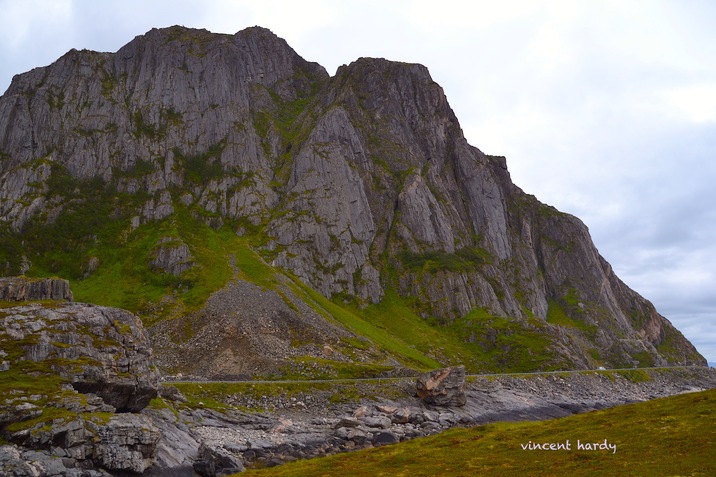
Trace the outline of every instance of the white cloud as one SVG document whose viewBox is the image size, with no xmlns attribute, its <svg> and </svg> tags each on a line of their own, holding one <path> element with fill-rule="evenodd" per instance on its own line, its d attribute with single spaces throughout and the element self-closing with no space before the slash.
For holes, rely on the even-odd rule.
<svg viewBox="0 0 716 477">
<path fill-rule="evenodd" d="M 472 31 L 491 28 L 504 25 L 520 18 L 531 17 L 542 8 L 541 3 L 529 0 L 493 2 L 495 1 L 457 0 L 444 0 L 438 3 L 428 0 L 419 0 L 403 4 L 403 12 L 409 19 L 411 23 L 435 35 L 447 33 L 452 34 L 457 31 L 464 30 Z"/>
<path fill-rule="evenodd" d="M 665 91 L 661 95 L 662 103 L 664 108 L 672 112 L 680 113 L 681 118 L 693 122 L 708 122 L 716 120 L 716 82 L 711 83 L 690 85 L 679 87 Z"/>
<path fill-rule="evenodd" d="M 337 16 L 337 8 L 336 3 L 325 0 L 306 0 L 299 2 L 289 2 L 277 0 L 265 0 L 258 2 L 245 0 L 207 2 L 202 9 L 201 22 L 212 25 L 214 31 L 228 33 L 234 33 L 248 26 L 256 25 L 271 29 L 274 33 L 287 39 L 297 39 L 312 30 L 331 24 Z"/>
<path fill-rule="evenodd" d="M 59 34 L 64 24 L 71 18 L 73 7 L 71 0 L 26 0 L 21 2 L 9 0 L 3 0 L 0 4 L 0 18 L 5 19 L 1 21 L 0 36 L 0 41 L 9 49 L 13 50 L 30 41 L 39 39 L 33 37 L 37 32 L 41 34 L 40 39 L 45 39 L 49 37 L 48 33 Z M 32 25 L 42 25 L 42 29 L 35 29 Z"/>
</svg>

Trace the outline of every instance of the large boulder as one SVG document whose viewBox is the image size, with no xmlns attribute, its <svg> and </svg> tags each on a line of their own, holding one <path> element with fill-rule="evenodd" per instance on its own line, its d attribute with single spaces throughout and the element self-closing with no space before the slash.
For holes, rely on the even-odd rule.
<svg viewBox="0 0 716 477">
<path fill-rule="evenodd" d="M 438 369 L 422 375 L 418 378 L 416 384 L 417 396 L 429 404 L 441 406 L 464 406 L 467 400 L 465 390 L 465 370 L 464 366 L 457 366 Z"/>
<path fill-rule="evenodd" d="M 153 464 L 153 460 L 157 453 L 157 446 L 161 437 L 160 431 L 154 426 L 150 418 L 139 414 L 122 414 L 113 416 L 107 424 L 99 429 L 97 441 L 94 443 L 93 460 L 103 468 L 116 471 L 140 474 Z"/>
<path fill-rule="evenodd" d="M 187 244 L 180 239 L 168 237 L 163 237 L 155 248 L 150 253 L 150 257 L 149 268 L 152 270 L 171 274 L 178 277 L 184 272 L 195 265 L 193 257 Z"/>
<path fill-rule="evenodd" d="M 148 337 L 139 318 L 125 310 L 75 303 L 28 303 L 0 310 L 0 345 L 3 357 L 3 369 L 18 373 L 33 372 L 37 377 L 55 375 L 81 393 L 91 393 L 101 397 L 106 404 L 121 412 L 137 412 L 144 408 L 157 394 L 159 376 L 152 364 L 152 353 Z"/>
</svg>

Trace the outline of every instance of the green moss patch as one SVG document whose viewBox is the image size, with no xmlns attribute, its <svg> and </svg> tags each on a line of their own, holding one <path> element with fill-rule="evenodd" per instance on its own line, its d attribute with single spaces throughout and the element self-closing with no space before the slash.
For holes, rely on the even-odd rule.
<svg viewBox="0 0 716 477">
<path fill-rule="evenodd" d="M 455 272 L 472 270 L 483 265 L 489 264 L 493 262 L 491 254 L 484 249 L 477 247 L 467 247 L 456 251 L 455 253 L 450 253 L 443 251 L 429 251 L 421 253 L 401 252 L 397 256 L 402 265 L 408 269 L 414 271 L 424 271 L 432 273 L 439 271 L 451 271 Z"/>
<path fill-rule="evenodd" d="M 394 366 L 384 365 L 372 363 L 348 362 L 306 356 L 293 359 L 291 364 L 289 364 L 281 375 L 281 379 L 340 379 L 371 378 L 383 375 L 388 375 L 394 368 Z"/>
</svg>

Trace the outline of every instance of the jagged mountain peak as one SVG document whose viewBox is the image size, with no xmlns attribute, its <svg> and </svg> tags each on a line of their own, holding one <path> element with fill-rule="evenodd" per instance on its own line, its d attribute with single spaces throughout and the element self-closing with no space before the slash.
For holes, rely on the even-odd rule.
<svg viewBox="0 0 716 477">
<path fill-rule="evenodd" d="M 370 98 L 372 102 L 365 104 L 375 110 L 381 101 L 399 99 L 406 103 L 413 103 L 422 109 L 423 103 L 427 103 L 434 109 L 438 104 L 449 109 L 443 90 L 432 78 L 427 67 L 414 63 L 407 63 L 387 60 L 383 58 L 369 58 L 363 57 L 349 64 L 339 67 L 333 80 L 338 83 L 348 82 L 361 97 Z M 431 117 L 435 115 L 435 111 L 425 108 L 424 115 Z"/>
<path fill-rule="evenodd" d="M 420 75 L 432 81 L 428 68 L 424 65 L 418 63 L 414 63 L 392 60 L 381 57 L 360 57 L 348 64 L 341 65 L 338 69 L 337 74 L 346 70 L 350 70 L 357 72 L 369 73 L 375 71 L 386 74 L 402 72 Z"/>
<path fill-rule="evenodd" d="M 274 32 L 267 28 L 257 25 L 243 29 L 234 34 L 235 37 L 244 38 L 251 38 L 255 41 L 269 42 L 273 43 L 274 42 L 282 44 L 291 49 L 292 49 L 284 39 L 277 36 Z"/>
<path fill-rule="evenodd" d="M 175 26 L 137 36 L 116 53 L 70 52 L 51 65 L 17 76 L 0 103 L 0 235 L 6 243 L 0 263 L 6 273 L 53 274 L 76 280 L 78 294 L 128 307 L 153 322 L 190 310 L 198 322 L 215 323 L 201 311 L 212 293 L 226 285 L 230 277 L 273 284 L 275 295 L 288 301 L 280 316 L 301 316 L 315 324 L 331 305 L 309 314 L 288 298 L 285 281 L 272 281 L 229 266 L 237 256 L 256 253 L 275 276 L 298 280 L 329 298 L 359 309 L 401 303 L 400 319 L 414 318 L 413 327 L 391 328 L 410 344 L 419 339 L 408 331 L 426 326 L 422 321 L 441 324 L 460 350 L 460 359 L 423 342 L 422 351 L 443 362 L 467 358 L 475 370 L 487 359 L 493 369 L 516 360 L 533 368 L 702 362 L 693 347 L 648 302 L 621 283 L 593 245 L 586 228 L 579 220 L 540 203 L 512 184 L 504 158 L 485 155 L 466 141 L 445 94 L 425 66 L 364 57 L 340 68 L 331 78 L 322 66 L 304 60 L 283 40 L 264 28 L 254 27 L 229 35 Z M 121 298 L 98 295 L 112 277 L 120 277 Z M 246 320 L 265 319 L 263 314 L 242 314 Z M 305 334 L 321 341 L 321 329 Z"/>
<path fill-rule="evenodd" d="M 443 90 L 431 77 L 427 68 L 423 65 L 391 61 L 381 58 L 361 58 L 339 68 L 324 96 L 329 103 L 340 105 L 349 111 L 353 124 L 358 124 L 378 142 L 403 145 L 401 152 L 394 147 L 392 153 L 381 153 L 383 157 L 393 170 L 406 172 L 410 167 L 423 168 L 427 163 L 442 165 L 449 156 L 446 144 L 450 141 L 458 141 L 462 147 L 467 147 L 458 120 L 450 106 Z"/>
</svg>

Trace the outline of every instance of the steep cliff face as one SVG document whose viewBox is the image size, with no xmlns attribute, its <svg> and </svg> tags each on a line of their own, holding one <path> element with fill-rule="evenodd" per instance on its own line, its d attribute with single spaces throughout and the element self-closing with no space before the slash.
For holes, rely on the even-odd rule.
<svg viewBox="0 0 716 477">
<path fill-rule="evenodd" d="M 50 178 L 65 173 L 78 180 L 102 179 L 113 183 L 119 192 L 148 195 L 139 214 L 140 220 L 160 219 L 172 213 L 171 197 L 163 191 L 175 186 L 185 189 L 184 201 L 198 201 L 205 209 L 232 217 L 253 217 L 274 204 L 278 197 L 268 186 L 274 165 L 265 154 L 278 139 L 275 129 L 264 131 L 265 138 L 258 137 L 254 124 L 263 115 L 273 115 L 283 105 L 302 100 L 328 76 L 322 67 L 302 60 L 283 40 L 260 28 L 248 29 L 234 36 L 218 35 L 176 27 L 165 30 L 153 30 L 126 45 L 115 54 L 72 50 L 52 65 L 16 77 L 3 98 L 0 114 L 4 179 L 2 213 L 17 231 L 37 212 L 46 209 L 48 216 L 62 205 L 49 200 L 56 198 Z M 16 199 L 42 191 L 30 204 L 18 204 Z M 262 148 L 262 140 L 269 142 L 267 151 Z"/>
<path fill-rule="evenodd" d="M 229 257 L 255 249 L 277 273 L 287 272 L 340 305 L 350 303 L 359 317 L 363 306 L 380 307 L 397 296 L 406 310 L 447 332 L 496 366 L 510 367 L 510 360 L 534 361 L 536 367 L 704 363 L 694 348 L 645 300 L 623 284 L 596 250 L 583 223 L 535 200 L 512 184 L 504 158 L 487 155 L 468 144 L 440 86 L 435 83 L 424 66 L 364 57 L 342 68 L 331 78 L 321 66 L 303 60 L 282 40 L 263 28 L 251 28 L 230 36 L 174 27 L 141 35 L 114 54 L 72 50 L 52 65 L 17 76 L 0 101 L 0 215 L 6 219 L 1 237 L 7 244 L 0 262 L 6 273 L 59 274 L 78 281 L 76 289 L 98 302 L 96 288 L 119 274 L 134 297 L 106 296 L 107 303 L 132 308 L 151 322 L 200 310 L 209 295 L 234 278 L 261 282 L 251 268 L 228 267 Z M 451 358 L 426 346 L 421 351 L 444 362 Z M 412 343 L 404 326 L 401 340 Z"/>
</svg>

